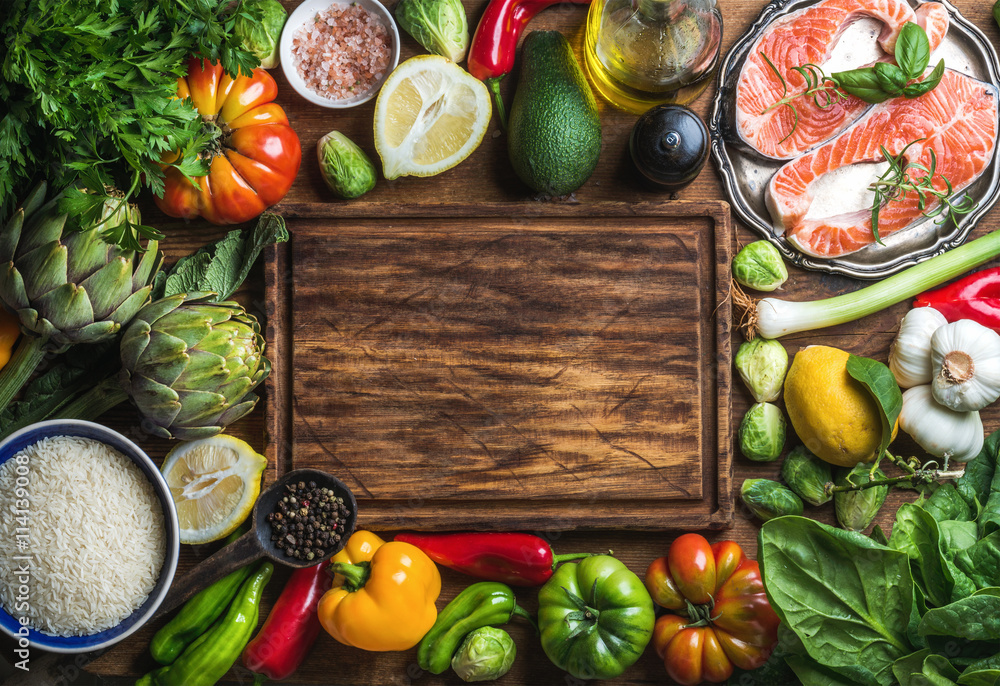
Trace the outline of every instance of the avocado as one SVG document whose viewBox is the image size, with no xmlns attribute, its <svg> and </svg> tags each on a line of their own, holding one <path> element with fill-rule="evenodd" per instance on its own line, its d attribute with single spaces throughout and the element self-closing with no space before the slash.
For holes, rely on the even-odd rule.
<svg viewBox="0 0 1000 686">
<path fill-rule="evenodd" d="M 536 191 L 554 196 L 565 195 L 580 187 L 592 173 L 600 156 L 602 135 L 595 98 L 567 40 L 558 31 L 533 31 L 523 41 L 521 70 L 508 121 L 508 154 L 514 169 L 519 178 Z"/>
</svg>

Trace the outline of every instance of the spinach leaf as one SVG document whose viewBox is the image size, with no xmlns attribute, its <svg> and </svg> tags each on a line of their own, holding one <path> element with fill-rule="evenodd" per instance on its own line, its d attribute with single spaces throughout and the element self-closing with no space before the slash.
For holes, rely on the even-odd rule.
<svg viewBox="0 0 1000 686">
<path fill-rule="evenodd" d="M 982 449 L 976 457 L 966 464 L 964 473 L 956 482 L 956 488 L 960 496 L 965 500 L 973 514 L 978 514 L 980 509 L 984 507 L 988 501 L 995 473 L 997 472 L 998 456 L 1000 452 L 1000 429 L 986 438 Z"/>
<path fill-rule="evenodd" d="M 178 261 L 163 282 L 163 290 L 157 297 L 164 297 L 181 293 L 200 291 L 211 291 L 217 293 L 217 301 L 227 300 L 246 279 L 254 262 L 262 249 L 268 245 L 287 241 L 289 237 L 284 221 L 280 216 L 265 212 L 252 232 L 240 230 L 231 231 L 222 239 Z"/>
<path fill-rule="evenodd" d="M 876 458 L 881 458 L 892 439 L 892 430 L 895 425 L 902 408 L 902 395 L 893 374 L 887 366 L 878 361 L 851 354 L 847 360 L 846 368 L 850 376 L 864 385 L 879 406 L 882 425 L 881 439 Z"/>
<path fill-rule="evenodd" d="M 955 557 L 955 565 L 975 583 L 979 589 L 1000 586 L 1000 531 L 997 531 L 980 540 L 970 547 L 957 553 Z"/>
<path fill-rule="evenodd" d="M 968 665 L 968 669 L 971 671 L 988 670 L 1000 670 L 1000 652 L 995 654 L 981 659 Z"/>
<path fill-rule="evenodd" d="M 973 670 L 969 667 L 959 678 L 957 683 L 962 686 L 1000 686 L 1000 669 L 978 670 Z"/>
<path fill-rule="evenodd" d="M 929 63 L 931 49 L 928 38 L 925 31 L 918 25 L 912 22 L 907 22 L 898 35 L 894 53 L 896 60 L 908 79 L 915 79 L 921 76 Z"/>
<path fill-rule="evenodd" d="M 907 77 L 903 70 L 899 66 L 889 63 L 883 62 L 879 62 L 874 65 L 875 76 L 878 82 L 883 91 L 893 96 L 901 94 L 906 85 Z"/>
<path fill-rule="evenodd" d="M 973 521 L 973 514 L 968 504 L 959 493 L 954 484 L 949 481 L 938 486 L 927 500 L 921 506 L 939 522 L 948 520 Z"/>
<path fill-rule="evenodd" d="M 837 84 L 839 88 L 849 94 L 853 95 L 866 102 L 875 104 L 883 102 L 893 97 L 882 89 L 878 79 L 875 74 L 874 68 L 866 67 L 847 71 L 834 73 L 830 76 Z"/>
<path fill-rule="evenodd" d="M 931 654 L 931 650 L 925 648 L 900 658 L 893 663 L 892 670 L 897 681 L 903 686 L 909 684 L 912 675 L 920 673 L 922 671 L 924 660 Z"/>
<path fill-rule="evenodd" d="M 933 70 L 927 77 L 920 81 L 909 84 L 902 90 L 905 97 L 910 99 L 918 97 L 932 90 L 939 84 L 944 73 L 945 65 L 944 60 L 940 60 Z"/>
<path fill-rule="evenodd" d="M 903 553 L 879 545 L 863 535 L 837 529 L 803 517 L 785 516 L 765 522 L 759 533 L 758 557 L 769 601 L 779 616 L 798 636 L 811 657 L 835 670 L 861 664 L 873 672 L 879 684 L 892 684 L 891 665 L 900 657 L 914 651 L 905 634 L 914 604 L 913 585 L 908 557 Z"/>
<path fill-rule="evenodd" d="M 923 635 L 942 635 L 966 639 L 972 641 L 991 641 L 1000 640 L 1000 596 L 993 594 L 1000 592 L 1000 589 L 989 588 L 978 592 L 972 596 L 961 599 L 943 607 L 931 609 L 922 618 L 918 630 Z"/>
<path fill-rule="evenodd" d="M 975 545 L 978 540 L 976 522 L 968 521 L 946 520 L 938 522 L 940 537 L 941 549 L 946 558 L 954 560 L 957 554 Z"/>
<path fill-rule="evenodd" d="M 885 546 L 889 545 L 888 539 L 880 525 L 876 524 L 872 529 L 869 536 L 872 540 L 881 545 Z"/>
<path fill-rule="evenodd" d="M 929 513 L 911 503 L 904 503 L 897 511 L 896 519 L 889 541 L 890 547 L 907 554 L 911 562 L 914 581 L 931 604 L 939 607 L 950 603 L 954 580 L 946 567 L 941 551 L 939 530 L 937 523 Z"/>
<path fill-rule="evenodd" d="M 871 672 L 863 667 L 842 668 L 844 674 L 823 665 L 808 656 L 792 655 L 785 658 L 785 660 L 803 686 L 879 686 L 879 682 Z"/>
<path fill-rule="evenodd" d="M 926 657 L 922 666 L 921 675 L 924 678 L 915 682 L 917 684 L 928 684 L 931 686 L 955 686 L 955 680 L 959 678 L 960 673 L 945 656 L 937 654 L 932 654 Z"/>
</svg>

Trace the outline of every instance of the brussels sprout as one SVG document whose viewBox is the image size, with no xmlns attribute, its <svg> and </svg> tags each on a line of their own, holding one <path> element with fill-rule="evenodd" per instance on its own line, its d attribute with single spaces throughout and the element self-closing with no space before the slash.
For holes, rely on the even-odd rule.
<svg viewBox="0 0 1000 686">
<path fill-rule="evenodd" d="M 783 515 L 801 515 L 803 511 L 803 503 L 797 495 L 780 483 L 766 479 L 748 479 L 743 482 L 741 490 L 741 497 L 749 509 L 760 519 L 764 521 Z"/>
<path fill-rule="evenodd" d="M 832 499 L 832 495 L 826 492 L 826 484 L 832 481 L 832 469 L 830 465 L 814 455 L 803 446 L 797 446 L 785 459 L 781 468 L 781 476 L 791 490 L 811 505 L 818 506 L 828 502 Z"/>
<path fill-rule="evenodd" d="M 401 0 L 395 8 L 394 12 L 398 24 L 428 51 L 445 57 L 457 64 L 464 59 L 470 43 L 467 17 L 461 0 Z"/>
<path fill-rule="evenodd" d="M 786 433 L 786 422 L 780 409 L 776 406 L 769 403 L 755 403 L 744 417 L 739 428 L 739 438 L 741 451 L 748 458 L 755 461 L 773 461 L 779 457 L 783 449 Z"/>
<path fill-rule="evenodd" d="M 498 679 L 510 670 L 516 655 L 516 646 L 508 633 L 501 629 L 487 626 L 475 630 L 467 635 L 452 658 L 451 665 L 460 678 L 467 682 L 487 681 Z"/>
<path fill-rule="evenodd" d="M 860 490 L 835 492 L 834 499 L 837 520 L 843 528 L 853 531 L 861 532 L 869 526 L 885 502 L 889 489 L 888 485 L 881 485 Z M 860 463 L 850 470 L 839 468 L 835 484 L 839 486 L 868 484 L 870 480 L 871 464 Z M 875 474 L 876 479 L 886 479 L 885 475 L 880 469 L 876 469 Z"/>
<path fill-rule="evenodd" d="M 757 402 L 772 402 L 778 399 L 788 367 L 788 355 L 782 344 L 776 340 L 766 339 L 758 337 L 741 345 L 735 357 L 736 368 L 747 387 Z"/>
<path fill-rule="evenodd" d="M 770 243 L 764 240 L 760 240 L 749 244 L 739 251 L 732 263 L 733 274 L 738 283 L 746 287 L 760 291 L 772 291 L 780 287 L 788 278 L 787 269 L 778 250 Z"/>
<path fill-rule="evenodd" d="M 325 182 L 332 191 L 340 197 L 348 199 L 356 198 L 371 190 L 376 184 L 376 169 L 369 157 L 355 144 L 341 132 L 333 131 L 324 136 L 318 141 L 317 148 L 319 164 Z"/>
<path fill-rule="evenodd" d="M 279 63 L 279 39 L 287 17 L 285 9 L 278 0 L 247 0 L 244 6 L 245 11 L 237 14 L 233 29 L 235 35 L 241 39 L 244 48 L 256 56 L 265 70 L 277 67 Z M 259 12 L 261 21 L 255 21 L 251 17 Z"/>
</svg>

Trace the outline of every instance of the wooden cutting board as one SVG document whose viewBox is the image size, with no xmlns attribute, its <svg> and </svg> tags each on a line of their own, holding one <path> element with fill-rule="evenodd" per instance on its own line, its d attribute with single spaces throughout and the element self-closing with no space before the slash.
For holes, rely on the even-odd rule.
<svg viewBox="0 0 1000 686">
<path fill-rule="evenodd" d="M 288 204 L 281 207 L 292 234 L 292 242 L 273 252 L 265 268 L 271 373 L 266 424 L 278 473 L 305 466 L 326 469 L 344 480 L 359 499 L 359 525 L 375 529 L 722 528 L 732 522 L 730 427 L 730 227 L 726 203 L 533 203 L 468 205 Z"/>
</svg>

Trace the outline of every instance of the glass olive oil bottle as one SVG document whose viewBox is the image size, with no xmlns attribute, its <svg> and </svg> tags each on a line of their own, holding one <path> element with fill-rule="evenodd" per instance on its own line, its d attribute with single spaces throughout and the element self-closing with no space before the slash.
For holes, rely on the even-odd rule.
<svg viewBox="0 0 1000 686">
<path fill-rule="evenodd" d="M 657 104 L 686 104 L 694 100 L 707 86 L 718 63 L 722 33 L 722 18 L 714 0 L 592 0 L 587 19 L 584 53 L 586 66 L 595 89 L 614 106 L 639 115 Z"/>
</svg>

